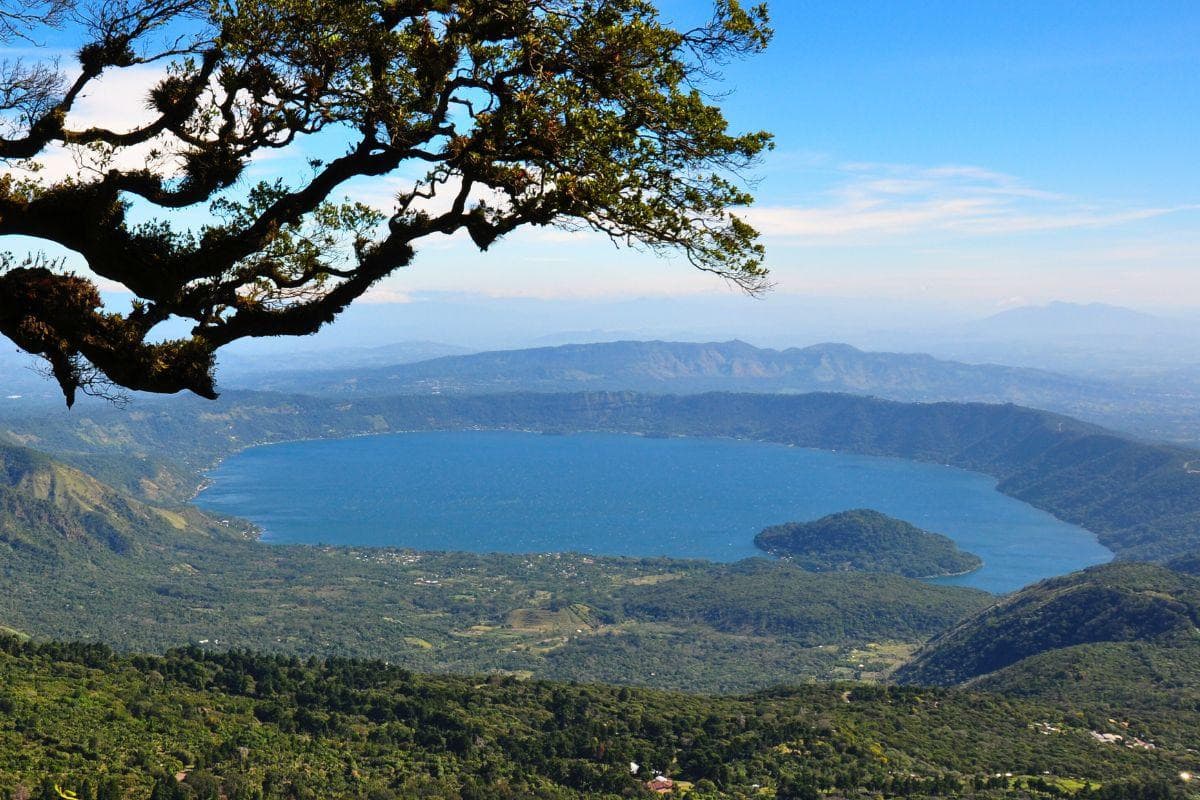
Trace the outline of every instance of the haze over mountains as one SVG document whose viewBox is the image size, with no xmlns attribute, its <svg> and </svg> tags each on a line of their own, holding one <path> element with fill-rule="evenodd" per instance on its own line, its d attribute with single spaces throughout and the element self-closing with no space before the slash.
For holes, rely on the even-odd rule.
<svg viewBox="0 0 1200 800">
<path fill-rule="evenodd" d="M 977 320 L 926 331 L 896 331 L 897 340 L 905 347 L 953 359 L 974 362 L 984 361 L 1033 366 L 1075 374 L 1121 378 L 1146 378 L 1159 373 L 1186 373 L 1194 383 L 1200 363 L 1200 319 L 1194 315 L 1160 316 L 1114 305 L 1057 302 L 1042 306 L 1022 306 Z"/>
<path fill-rule="evenodd" d="M 1200 429 L 1200 422 L 1188 392 L 1164 393 L 1110 382 L 1025 368 L 957 363 L 918 354 L 864 352 L 845 344 L 825 344 L 779 351 L 756 347 L 741 341 L 702 344 L 681 342 L 627 341 L 469 354 L 380 367 L 233 374 L 225 387 L 336 396 L 363 397 L 396 394 L 452 393 L 460 394 L 526 391 L 632 390 L 659 393 L 691 393 L 717 390 L 786 393 L 829 391 L 868 395 L 906 401 L 947 401 L 1010 402 L 1069 414 L 1152 438 L 1190 441 Z"/>
<path fill-rule="evenodd" d="M 771 392 L 840 391 L 911 401 L 951 400 L 1016 403 L 1062 412 L 1149 438 L 1192 443 L 1200 441 L 1200 324 L 1183 314 L 1170 318 L 1113 306 L 1063 303 L 1018 308 L 969 320 L 926 309 L 888 310 L 871 303 L 779 296 L 760 302 L 732 296 L 614 301 L 550 301 L 521 298 L 479 300 L 466 296 L 435 296 L 404 303 L 356 307 L 331 327 L 301 342 L 267 339 L 238 344 L 220 357 L 217 380 L 224 390 L 242 388 L 359 396 L 405 392 L 572 391 L 586 389 L 623 389 L 675 393 L 713 390 Z M 0 351 L 0 415 L 62 404 L 56 386 L 36 372 L 39 361 L 14 351 Z"/>
<path fill-rule="evenodd" d="M 223 363 L 254 355 L 271 356 L 278 365 L 303 363 L 300 353 L 350 348 L 372 348 L 388 342 L 439 342 L 475 352 L 626 340 L 651 340 L 705 342 L 739 339 L 764 347 L 785 349 L 825 342 L 844 342 L 864 350 L 927 353 L 944 359 L 1026 366 L 1088 375 L 1170 370 L 1200 365 L 1200 310 L 1153 314 L 1112 305 L 1058 302 L 1039 306 L 1019 306 L 997 313 L 994 309 L 951 307 L 909 301 L 833 298 L 774 293 L 757 300 L 738 295 L 709 295 L 616 300 L 511 298 L 436 294 L 415 295 L 409 302 L 353 307 L 326 329 L 303 342 L 267 339 L 235 344 L 222 358 Z"/>
</svg>

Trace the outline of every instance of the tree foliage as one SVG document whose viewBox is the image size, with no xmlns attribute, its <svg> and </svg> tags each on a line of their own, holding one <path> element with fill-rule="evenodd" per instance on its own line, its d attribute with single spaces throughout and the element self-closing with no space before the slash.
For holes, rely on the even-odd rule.
<svg viewBox="0 0 1200 800">
<path fill-rule="evenodd" d="M 961 551 L 950 537 L 923 530 L 911 524 L 871 509 L 854 509 L 829 515 L 810 522 L 793 522 L 767 527 L 754 538 L 755 545 L 804 569 L 819 572 L 848 570 L 870 572 L 890 572 L 917 578 L 924 578 L 960 574 L 979 569 L 983 561 L 974 554 Z"/>
<path fill-rule="evenodd" d="M 242 337 L 312 333 L 382 278 L 413 261 L 417 242 L 436 234 L 465 233 L 481 250 L 523 225 L 599 230 L 620 244 L 681 252 L 695 265 L 754 291 L 764 286 L 763 252 L 754 230 L 730 210 L 751 202 L 738 177 L 770 143 L 767 133 L 733 134 L 704 86 L 724 60 L 760 50 L 769 39 L 765 8 L 718 0 L 711 20 L 688 30 L 674 28 L 643 0 L 12 0 L 0 4 L 0 38 L 38 51 L 45 34 L 83 39 L 70 70 L 47 58 L 9 59 L 0 70 L 0 155 L 10 167 L 0 178 L 0 234 L 34 237 L 76 252 L 94 275 L 123 285 L 139 299 L 126 315 L 104 311 L 94 279 L 66 273 L 43 257 L 7 257 L 0 279 L 0 330 L 26 350 L 46 356 L 69 401 L 101 377 L 130 389 L 212 395 L 214 350 Z M 137 68 L 162 71 L 147 98 L 150 120 L 122 130 L 76 123 L 72 111 L 107 75 Z M 256 159 L 331 139 L 344 146 L 338 156 L 310 159 L 307 174 L 247 184 L 247 167 Z M 420 174 L 398 194 L 391 209 L 377 209 L 343 198 L 352 181 Z M 155 343 L 150 331 L 172 317 L 195 324 L 188 338 Z M 62 150 L 77 158 L 79 173 L 58 177 L 37 169 Z M 206 210 L 204 224 L 181 225 L 180 209 Z"/>
<path fill-rule="evenodd" d="M 210 800 L 340 800 L 352 798 L 470 800 L 612 800 L 653 797 L 645 782 L 659 770 L 691 788 L 668 796 L 706 800 L 845 798 L 957 798 L 1035 800 L 1070 796 L 1082 800 L 1185 800 L 1196 797 L 1177 776 L 1181 765 L 1192 763 L 1196 711 L 1187 707 L 1175 711 L 1177 733 L 1162 738 L 1158 727 L 1125 729 L 1109 716 L 1125 717 L 1125 709 L 1079 713 L 1073 707 L 975 692 L 842 683 L 778 689 L 742 697 L 717 697 L 620 687 L 518 680 L 510 676 L 429 676 L 379 662 L 177 649 L 158 656 L 114 654 L 101 644 L 19 641 L 0 634 L 0 797 L 55 798 L 54 784 L 91 798 Z M 1099 744 L 1090 733 L 1097 728 L 1153 735 L 1163 746 L 1150 750 Z"/>
</svg>

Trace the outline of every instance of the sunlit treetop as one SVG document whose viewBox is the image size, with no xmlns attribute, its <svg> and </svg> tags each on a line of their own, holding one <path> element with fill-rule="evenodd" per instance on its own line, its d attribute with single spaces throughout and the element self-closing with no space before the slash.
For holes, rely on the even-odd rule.
<svg viewBox="0 0 1200 800">
<path fill-rule="evenodd" d="M 0 234 L 33 237 L 75 251 L 93 274 L 122 285 L 138 298 L 129 314 L 106 312 L 92 278 L 68 273 L 38 255 L 8 255 L 0 279 L 0 330 L 25 350 L 46 357 L 70 404 L 77 391 L 108 385 L 157 392 L 187 390 L 213 398 L 215 350 L 241 337 L 313 333 L 383 277 L 412 262 L 419 239 L 464 231 L 481 250 L 524 224 L 596 230 L 625 245 L 682 253 L 693 264 L 753 291 L 763 288 L 766 273 L 756 232 L 730 211 L 749 203 L 744 172 L 770 143 L 767 133 L 733 134 L 707 90 L 722 62 L 761 50 L 769 39 L 765 7 L 718 0 L 707 24 L 678 31 L 644 0 L 171 0 L 0 2 L 0 36 L 23 53 L 47 51 L 45 57 L 8 58 L 0 69 Z M 161 78 L 145 98 L 129 97 L 131 117 L 148 105 L 154 116 L 140 127 L 113 129 L 73 124 L 72 112 L 83 92 L 114 70 L 161 68 Z M 251 185 L 244 176 L 252 158 L 297 147 L 320 136 L 335 136 L 342 149 L 335 157 L 309 160 L 309 171 Z M 372 208 L 344 199 L 349 180 L 418 174 L 388 208 Z M 66 148 L 82 167 L 68 178 L 37 172 L 39 160 Z M 189 338 L 148 343 L 150 329 L 172 317 L 195 322 Z M 48 36 L 83 41 L 70 64 L 53 59 Z M 179 209 L 204 209 L 204 225 L 181 225 Z"/>
</svg>

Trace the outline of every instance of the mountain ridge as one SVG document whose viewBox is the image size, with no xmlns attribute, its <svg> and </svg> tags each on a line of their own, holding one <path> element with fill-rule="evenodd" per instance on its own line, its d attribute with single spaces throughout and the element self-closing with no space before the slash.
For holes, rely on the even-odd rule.
<svg viewBox="0 0 1200 800">
<path fill-rule="evenodd" d="M 902 360 L 902 366 L 908 368 L 936 365 L 958 369 L 973 376 L 1000 373 L 1051 382 L 1078 383 L 1079 379 L 1042 370 L 993 364 L 965 364 L 918 353 L 872 352 L 839 342 L 822 342 L 806 346 L 777 349 L 758 347 L 740 339 L 717 342 L 684 342 L 661 340 L 633 340 L 548 346 L 443 356 L 426 360 L 361 369 L 307 370 L 302 377 L 273 373 L 251 385 L 230 386 L 283 392 L 303 388 L 306 394 L 346 393 L 395 394 L 406 388 L 427 387 L 431 381 L 444 381 L 443 391 L 478 391 L 483 386 L 537 390 L 539 382 L 604 382 L 637 376 L 647 381 L 679 379 L 741 378 L 764 380 L 791 377 L 803 380 L 803 370 L 814 371 L 813 381 L 828 386 L 847 370 L 836 372 L 834 359 L 852 359 L 862 363 Z M 805 383 L 771 384 L 800 391 Z M 604 388 L 638 390 L 638 385 L 613 385 Z M 592 365 L 579 363 L 591 357 Z"/>
<path fill-rule="evenodd" d="M 73 543 L 106 549 L 118 555 L 176 537 L 225 535 L 223 528 L 193 506 L 160 507 L 146 504 L 78 469 L 60 462 L 43 453 L 26 448 L 0 445 L 0 542 L 11 547 L 30 548 L 49 556 L 60 553 L 62 544 Z"/>
<path fill-rule="evenodd" d="M 770 393 L 846 392 L 908 402 L 1009 402 L 1068 414 L 1151 438 L 1195 439 L 1200 418 L 1179 395 L 1179 388 L 1146 388 L 1028 368 L 989 363 L 969 364 L 918 353 L 872 352 L 834 341 L 774 351 L 736 339 L 724 342 L 623 341 L 483 352 L 366 369 L 292 371 L 249 378 L 233 376 L 228 388 L 351 398 L 417 393 L 468 394 L 513 392 L 632 391 L 663 393 L 697 393 L 711 391 L 748 391 Z"/>
</svg>

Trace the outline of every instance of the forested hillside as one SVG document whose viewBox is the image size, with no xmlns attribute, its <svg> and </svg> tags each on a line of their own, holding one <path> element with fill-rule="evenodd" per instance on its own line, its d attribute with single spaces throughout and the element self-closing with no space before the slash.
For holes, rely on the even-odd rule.
<svg viewBox="0 0 1200 800">
<path fill-rule="evenodd" d="M 1200 643 L 1194 636 L 1139 641 L 1099 642 L 1072 646 L 1039 653 L 967 683 L 974 689 L 997 692 L 1007 696 L 1036 698 L 1093 713 L 1125 708 L 1143 726 L 1161 731 L 1174 731 L 1180 737 L 1194 735 L 1194 722 L 1180 710 L 1200 708 Z"/>
<path fill-rule="evenodd" d="M 889 572 L 912 577 L 931 577 L 961 574 L 978 569 L 983 563 L 978 556 L 959 550 L 953 540 L 945 536 L 920 529 L 906 522 L 870 509 L 855 509 L 829 515 L 807 523 L 787 523 L 766 528 L 755 537 L 756 546 L 806 569 L 819 572 L 851 570 L 873 572 Z"/>
<path fill-rule="evenodd" d="M 1083 645 L 1103 643 L 1134 643 L 1175 646 L 1195 644 L 1200 620 L 1200 578 L 1148 564 L 1112 564 L 1041 582 L 1009 596 L 931 641 L 896 677 L 905 682 L 948 685 L 964 682 L 1017 664 L 1025 659 Z M 1112 671 L 1117 681 L 1140 682 L 1144 669 L 1119 669 Z M 1089 652 L 1130 652 L 1125 648 Z M 1042 664 L 1060 661 L 1042 658 Z M 1043 680 L 1026 686 L 1044 685 Z"/>
<path fill-rule="evenodd" d="M 34 559 L 58 559 L 74 546 L 82 553 L 129 554 L 157 547 L 178 539 L 205 538 L 224 532 L 223 527 L 196 509 L 186 506 L 168 509 L 143 503 L 81 471 L 58 462 L 42 453 L 25 448 L 0 446 L 0 546 Z M 15 567 L 10 561 L 7 566 L 11 572 Z"/>
<path fill-rule="evenodd" d="M 1195 726 L 1189 715 L 1200 706 L 1200 636 L 1196 633 L 1200 614 L 1200 584 L 1194 576 L 1149 565 L 1110 565 L 1038 584 L 1004 600 L 929 643 L 897 676 L 902 681 L 956 683 L 978 690 L 1052 703 L 1088 715 L 1118 713 L 1120 729 L 1113 732 L 1121 746 L 1142 747 L 1149 730 L 1181 739 L 1194 736 Z"/>
<path fill-rule="evenodd" d="M 1021 798 L 1075 797 L 1114 800 L 1185 797 L 1178 769 L 1190 760 L 1183 739 L 1150 728 L 1137 732 L 1158 742 L 1153 750 L 1100 743 L 1095 734 L 1127 729 L 1101 715 L 1077 714 L 1053 704 L 956 691 L 829 684 L 726 699 L 623 688 L 413 674 L 385 664 L 341 659 L 324 661 L 183 649 L 158 657 L 118 657 L 96 645 L 28 644 L 0 637 L 0 783 L 9 797 L 56 797 L 56 786 L 88 800 L 342 798 L 476 800 L 650 797 L 647 783 L 662 773 L 689 797 L 797 800 L 845 796 Z"/>
</svg>

